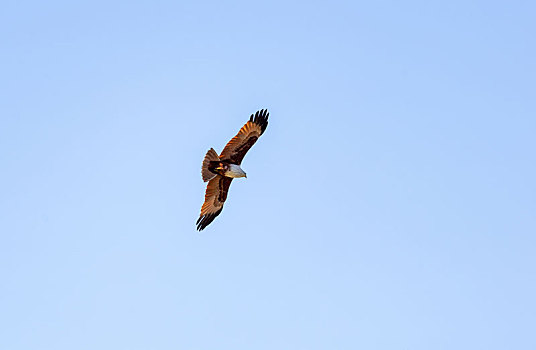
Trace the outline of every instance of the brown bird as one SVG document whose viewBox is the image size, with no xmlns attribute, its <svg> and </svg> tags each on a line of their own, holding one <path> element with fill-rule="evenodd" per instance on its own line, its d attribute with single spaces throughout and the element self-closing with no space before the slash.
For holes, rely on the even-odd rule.
<svg viewBox="0 0 536 350">
<path fill-rule="evenodd" d="M 219 156 L 213 148 L 208 151 L 203 161 L 201 174 L 204 182 L 208 182 L 205 196 L 205 200 L 202 206 L 200 216 L 196 222 L 198 231 L 201 231 L 213 221 L 221 212 L 231 183 L 234 178 L 246 177 L 246 173 L 242 169 L 240 165 L 245 155 L 258 139 L 264 132 L 268 124 L 268 118 L 269 114 L 267 110 L 263 109 L 251 115 L 249 120 L 240 130 L 237 135 L 229 141 Z"/>
</svg>

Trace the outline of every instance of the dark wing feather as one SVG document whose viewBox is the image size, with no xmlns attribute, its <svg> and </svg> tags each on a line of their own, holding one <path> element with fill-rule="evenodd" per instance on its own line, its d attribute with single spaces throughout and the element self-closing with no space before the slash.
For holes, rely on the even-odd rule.
<svg viewBox="0 0 536 350">
<path fill-rule="evenodd" d="M 249 120 L 240 130 L 237 135 L 230 140 L 220 154 L 220 159 L 229 160 L 231 163 L 240 165 L 245 155 L 253 145 L 264 132 L 268 124 L 268 120 L 269 114 L 267 110 L 263 109 L 251 115 Z"/>
<path fill-rule="evenodd" d="M 208 182 L 205 195 L 205 200 L 202 206 L 200 216 L 197 221 L 197 229 L 200 231 L 210 224 L 221 212 L 228 193 L 229 188 L 233 178 L 226 177 L 218 175 Z"/>
</svg>

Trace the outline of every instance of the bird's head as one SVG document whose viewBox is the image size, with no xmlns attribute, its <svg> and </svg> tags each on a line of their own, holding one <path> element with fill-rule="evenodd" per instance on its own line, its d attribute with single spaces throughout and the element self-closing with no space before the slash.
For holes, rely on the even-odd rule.
<svg viewBox="0 0 536 350">
<path fill-rule="evenodd" d="M 247 174 L 241 169 L 240 170 L 237 175 L 239 176 L 237 177 L 242 177 L 247 178 Z"/>
<path fill-rule="evenodd" d="M 246 174 L 243 170 L 239 165 L 231 164 L 230 163 L 230 168 L 226 175 L 235 178 L 239 178 L 243 177 L 247 178 Z"/>
</svg>

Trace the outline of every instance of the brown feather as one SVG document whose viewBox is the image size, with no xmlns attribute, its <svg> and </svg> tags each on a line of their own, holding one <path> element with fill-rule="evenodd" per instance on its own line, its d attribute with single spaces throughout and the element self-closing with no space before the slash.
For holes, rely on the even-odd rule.
<svg viewBox="0 0 536 350">
<path fill-rule="evenodd" d="M 220 159 L 232 161 L 232 163 L 240 165 L 245 155 L 263 133 L 267 126 L 269 113 L 265 110 L 261 110 L 250 116 L 250 119 L 240 130 L 237 135 L 230 140 L 220 154 Z"/>
<path fill-rule="evenodd" d="M 219 160 L 218 156 L 216 152 L 212 147 L 206 154 L 206 155 L 202 164 L 202 178 L 204 182 L 206 182 L 214 178 L 217 174 L 213 173 L 210 169 L 211 162 L 219 162 Z"/>
<path fill-rule="evenodd" d="M 232 179 L 220 175 L 218 175 L 208 182 L 205 195 L 205 200 L 202 206 L 200 216 L 196 223 L 199 231 L 203 230 L 208 225 L 221 213 Z"/>
</svg>

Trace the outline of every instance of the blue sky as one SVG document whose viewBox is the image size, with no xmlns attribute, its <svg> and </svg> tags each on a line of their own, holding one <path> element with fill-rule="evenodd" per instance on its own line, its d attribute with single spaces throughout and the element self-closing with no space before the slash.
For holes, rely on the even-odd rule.
<svg viewBox="0 0 536 350">
<path fill-rule="evenodd" d="M 0 12 L 0 194 L 0 349 L 534 349 L 536 316 L 536 184 L 536 96 L 535 5 L 528 1 L 227 2 L 123 1 L 6 1 Z M 194 230 L 205 190 L 199 171 L 203 156 L 211 146 L 219 152 L 252 113 L 264 107 L 271 112 L 269 128 L 242 163 L 249 177 L 233 182 L 224 211 L 202 234 Z"/>
</svg>

